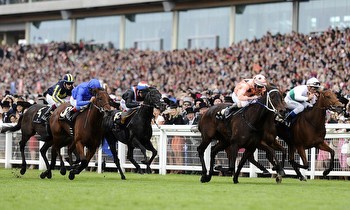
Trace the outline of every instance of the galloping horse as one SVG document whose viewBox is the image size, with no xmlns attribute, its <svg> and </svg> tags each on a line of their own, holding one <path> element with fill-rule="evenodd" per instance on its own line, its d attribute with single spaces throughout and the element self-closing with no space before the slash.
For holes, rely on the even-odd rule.
<svg viewBox="0 0 350 210">
<path fill-rule="evenodd" d="M 150 166 L 152 162 L 157 154 L 157 151 L 150 140 L 152 136 L 152 132 L 151 121 L 153 117 L 153 108 L 155 107 L 163 109 L 163 103 L 161 99 L 161 95 L 159 91 L 152 87 L 150 87 L 141 106 L 130 116 L 126 118 L 124 124 L 115 123 L 113 118 L 115 114 L 120 114 L 120 111 L 115 110 L 111 116 L 105 118 L 107 126 L 105 133 L 105 137 L 110 147 L 110 149 L 113 155 L 116 166 L 120 169 L 120 165 L 119 160 L 117 156 L 116 149 L 116 142 L 119 141 L 127 145 L 128 149 L 127 155 L 127 159 L 134 165 L 137 173 L 142 173 L 141 167 L 135 160 L 133 156 L 133 152 L 135 148 L 139 148 L 144 156 L 144 160 L 140 161 L 146 165 L 147 169 L 146 168 L 147 173 L 151 173 L 151 169 Z M 146 153 L 146 149 L 152 152 L 152 157 L 148 160 Z"/>
<path fill-rule="evenodd" d="M 319 91 L 319 96 L 317 101 L 312 108 L 308 108 L 297 116 L 295 120 L 289 128 L 284 125 L 285 124 L 279 123 L 277 125 L 277 132 L 278 136 L 284 140 L 288 144 L 288 149 L 289 161 L 296 172 L 298 177 L 302 181 L 306 181 L 306 179 L 300 172 L 299 168 L 307 169 L 309 165 L 306 158 L 305 150 L 313 147 L 329 152 L 331 156 L 330 164 L 328 169 L 323 172 L 323 176 L 327 176 L 334 167 L 334 158 L 335 152 L 324 141 L 326 133 L 325 123 L 326 121 L 326 109 L 335 109 L 342 106 L 337 97 L 335 93 L 330 90 L 325 90 L 323 91 Z M 296 162 L 294 158 L 295 151 L 297 151 L 300 156 L 302 160 L 304 165 L 301 165 Z"/>
<path fill-rule="evenodd" d="M 274 151 L 271 147 L 284 151 L 284 149 L 275 139 L 276 135 L 272 134 L 276 132 L 274 124 L 275 115 L 285 110 L 282 95 L 278 90 L 272 87 L 268 87 L 266 93 L 255 103 L 253 103 L 247 107 L 241 109 L 225 122 L 215 119 L 216 112 L 228 105 L 222 104 L 210 107 L 208 111 L 204 114 L 199 123 L 199 128 L 202 138 L 202 142 L 197 148 L 202 166 L 202 171 L 201 182 L 209 182 L 213 173 L 213 168 L 215 157 L 220 150 L 228 149 L 229 161 L 231 170 L 234 170 L 236 157 L 239 148 L 244 148 L 246 149 L 234 177 L 234 183 L 238 183 L 238 175 L 246 160 L 248 159 L 259 168 L 263 171 L 267 171 L 264 167 L 255 161 L 252 155 L 257 148 L 265 149 L 268 158 L 280 174 L 284 174 L 282 167 L 279 164 L 275 156 Z M 209 174 L 208 175 L 204 160 L 204 152 L 212 140 L 219 140 L 211 149 L 211 157 Z M 273 129 L 267 133 L 266 129 Z"/>
<path fill-rule="evenodd" d="M 95 100 L 89 104 L 89 107 L 79 114 L 73 122 L 73 136 L 71 136 L 72 131 L 70 126 L 67 121 L 61 119 L 61 113 L 71 104 L 67 103 L 61 104 L 53 113 L 50 119 L 50 125 L 53 138 L 51 166 L 45 173 L 50 173 L 54 169 L 57 156 L 60 152 L 60 148 L 64 146 L 69 146 L 69 153 L 75 149 L 80 158 L 81 162 L 70 170 L 69 179 L 72 180 L 75 178 L 75 174 L 78 174 L 87 167 L 89 162 L 102 142 L 103 132 L 102 120 L 106 112 L 111 108 L 109 103 L 110 99 L 108 93 L 103 89 L 93 89 L 92 92 L 95 97 Z M 87 150 L 86 156 L 84 153 L 84 146 Z"/>
<path fill-rule="evenodd" d="M 17 131 L 21 129 L 21 133 L 22 135 L 20 143 L 19 141 L 21 155 L 22 159 L 22 163 L 20 172 L 23 176 L 25 174 L 27 165 L 24 152 L 26 144 L 30 138 L 36 134 L 36 133 L 40 135 L 40 141 L 44 141 L 44 145 L 40 149 L 40 153 L 44 161 L 47 168 L 49 168 L 49 163 L 46 154 L 47 150 L 51 147 L 52 143 L 52 137 L 50 131 L 49 126 L 43 122 L 38 121 L 34 122 L 36 119 L 40 118 L 40 116 L 43 111 L 48 106 L 40 104 L 36 104 L 29 107 L 19 119 L 17 124 L 12 127 L 7 127 L 3 128 L 1 132 L 3 133 L 7 131 L 13 132 Z M 41 174 L 40 177 L 45 178 L 45 174 Z M 51 173 L 46 177 L 51 178 Z"/>
</svg>

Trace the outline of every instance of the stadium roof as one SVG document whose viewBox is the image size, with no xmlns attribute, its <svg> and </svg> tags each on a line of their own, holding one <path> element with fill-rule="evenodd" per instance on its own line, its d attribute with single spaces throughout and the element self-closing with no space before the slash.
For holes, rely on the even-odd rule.
<svg viewBox="0 0 350 210">
<path fill-rule="evenodd" d="M 63 19 L 62 11 L 69 15 L 69 18 L 80 18 L 98 16 L 120 15 L 125 14 L 132 14 L 152 12 L 161 12 L 165 10 L 166 5 L 170 5 L 172 11 L 200 8 L 227 6 L 247 4 L 265 3 L 290 1 L 292 0 L 200 0 L 202 1 L 194 0 L 168 0 L 164 1 L 160 0 L 121 0 L 117 1 L 109 0 L 59 0 L 55 1 L 44 1 L 27 3 L 3 5 L 0 6 L 0 23 L 21 23 L 29 21 L 35 21 L 50 20 Z"/>
</svg>

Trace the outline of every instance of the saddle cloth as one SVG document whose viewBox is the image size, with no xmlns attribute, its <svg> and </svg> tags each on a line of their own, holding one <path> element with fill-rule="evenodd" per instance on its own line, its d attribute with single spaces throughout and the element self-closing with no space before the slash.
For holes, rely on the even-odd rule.
<svg viewBox="0 0 350 210">
<path fill-rule="evenodd" d="M 43 122 L 41 118 L 42 118 L 42 116 L 49 108 L 49 106 L 45 106 L 45 107 L 40 108 L 36 113 L 34 116 L 32 122 L 33 120 L 33 123 L 41 124 Z"/>
</svg>

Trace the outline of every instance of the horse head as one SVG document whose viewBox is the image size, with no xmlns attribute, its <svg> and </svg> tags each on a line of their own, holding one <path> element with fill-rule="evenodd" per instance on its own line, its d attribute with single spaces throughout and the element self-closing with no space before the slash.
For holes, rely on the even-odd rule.
<svg viewBox="0 0 350 210">
<path fill-rule="evenodd" d="M 263 95 L 259 100 L 258 102 L 264 106 L 267 109 L 272 112 L 273 112 L 280 117 L 281 117 L 285 114 L 286 110 L 286 105 L 284 101 L 283 95 L 280 90 L 278 90 L 275 86 L 269 85 L 268 87 L 267 85 L 266 91 Z"/>
<path fill-rule="evenodd" d="M 156 89 L 152 87 L 150 87 L 148 92 L 146 96 L 145 95 L 144 103 L 142 104 L 146 105 L 160 109 L 162 111 L 164 111 L 164 104 L 163 102 L 161 93 Z"/>
<path fill-rule="evenodd" d="M 333 110 L 339 112 L 341 112 L 344 105 L 340 102 L 336 94 L 329 89 L 328 90 L 320 91 L 319 92 L 319 96 L 315 105 L 313 106 L 316 107 L 317 107 L 321 109 L 328 109 Z"/>
<path fill-rule="evenodd" d="M 92 94 L 93 94 L 95 98 L 92 103 L 99 111 L 105 114 L 107 111 L 111 110 L 110 102 L 110 98 L 107 92 L 102 88 L 97 88 L 92 90 Z"/>
</svg>

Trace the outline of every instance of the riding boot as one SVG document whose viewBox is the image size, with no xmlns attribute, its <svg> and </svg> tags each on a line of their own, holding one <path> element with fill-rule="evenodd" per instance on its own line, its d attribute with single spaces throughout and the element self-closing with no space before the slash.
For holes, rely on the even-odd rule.
<svg viewBox="0 0 350 210">
<path fill-rule="evenodd" d="M 50 106 L 42 116 L 41 119 L 45 122 L 47 122 L 47 120 L 51 114 L 52 113 L 50 112 L 54 110 L 54 106 Z"/>
<path fill-rule="evenodd" d="M 291 113 L 288 113 L 284 121 L 286 126 L 289 127 L 290 127 L 292 120 L 297 114 L 293 111 L 289 112 Z"/>
<path fill-rule="evenodd" d="M 66 119 L 70 122 L 72 122 L 73 116 L 76 111 L 77 111 L 75 107 L 74 107 L 69 111 L 68 111 L 66 115 Z"/>
<path fill-rule="evenodd" d="M 231 106 L 227 107 L 227 108 L 224 112 L 224 117 L 225 119 L 229 117 L 233 110 L 234 109 L 238 107 L 236 103 L 233 103 Z"/>
</svg>

